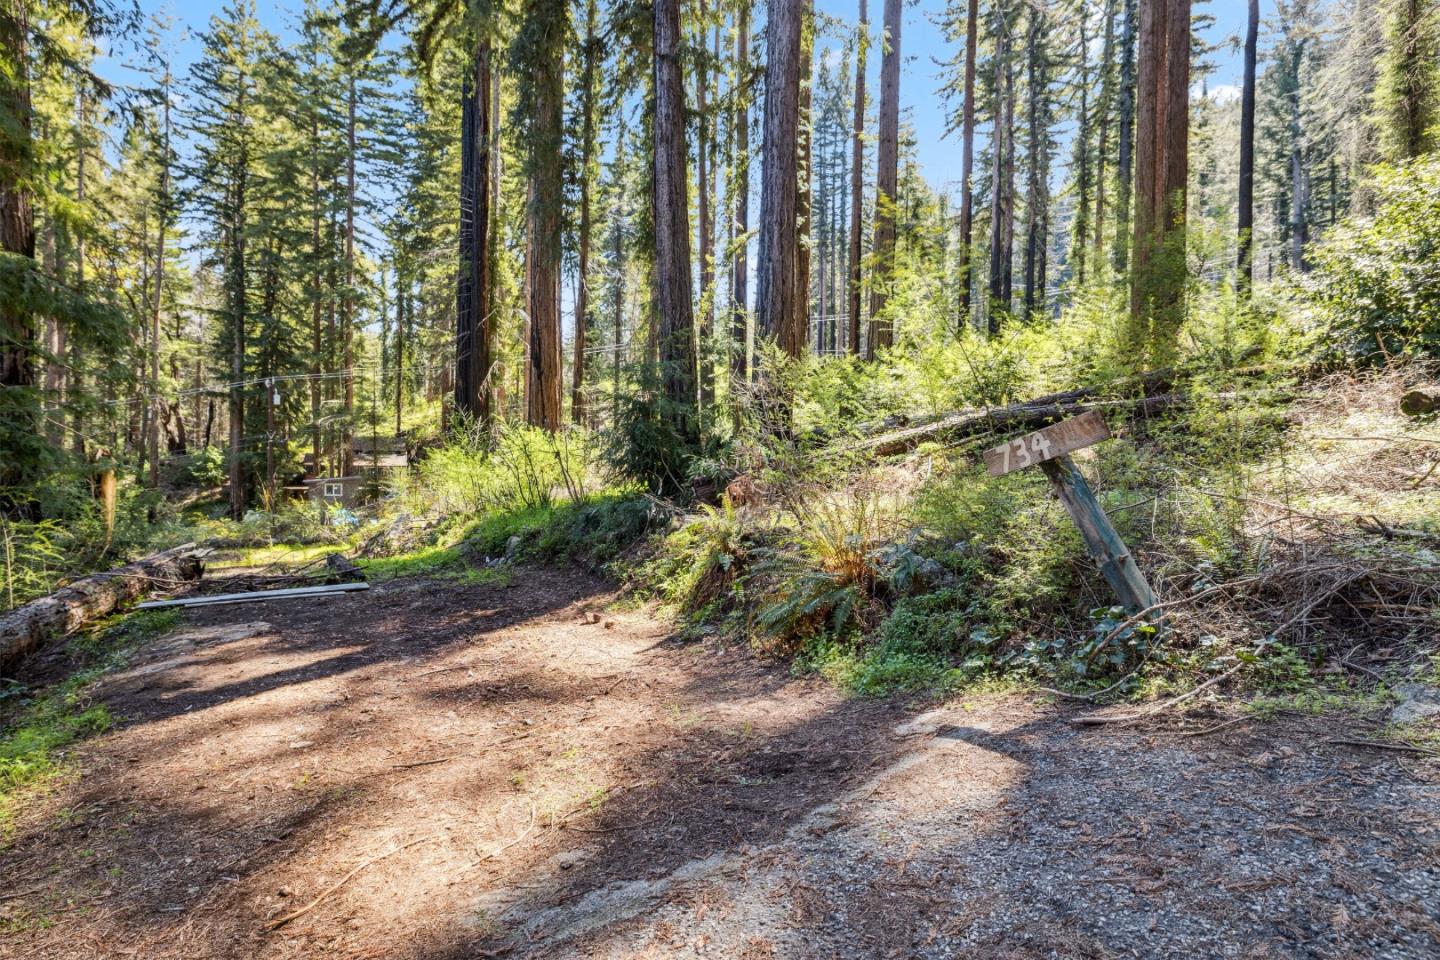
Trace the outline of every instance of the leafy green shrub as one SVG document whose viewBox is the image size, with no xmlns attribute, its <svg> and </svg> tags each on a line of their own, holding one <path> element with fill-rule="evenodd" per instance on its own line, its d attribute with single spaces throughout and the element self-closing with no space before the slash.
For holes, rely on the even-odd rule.
<svg viewBox="0 0 1440 960">
<path fill-rule="evenodd" d="M 1440 222 L 1440 158 L 1424 157 L 1399 166 L 1378 168 L 1374 176 L 1375 208 L 1371 217 L 1352 216 L 1328 233 L 1325 239 L 1308 250 L 1314 269 L 1302 287 L 1319 310 L 1329 329 L 1329 340 L 1350 356 L 1371 361 L 1400 356 L 1435 356 L 1440 350 Z"/>
<path fill-rule="evenodd" d="M 414 512 L 473 515 L 488 511 L 549 507 L 559 494 L 578 500 L 588 495 L 597 452 L 593 436 L 574 427 L 552 433 L 535 427 L 511 424 L 498 426 L 491 435 L 474 424 L 461 423 L 444 444 L 431 451 L 402 490 Z"/>
<path fill-rule="evenodd" d="M 677 430 L 670 403 L 658 390 L 639 390 L 622 398 L 616 409 L 615 420 L 603 436 L 604 456 L 613 480 L 625 484 L 638 484 L 658 495 L 674 497 L 686 493 L 691 460 L 701 453 L 696 441 Z"/>
<path fill-rule="evenodd" d="M 70 564 L 62 545 L 66 539 L 61 524 L 54 520 L 31 522 L 11 520 L 0 510 L 0 611 L 12 609 L 48 592 Z"/>
<path fill-rule="evenodd" d="M 202 487 L 216 487 L 224 483 L 226 478 L 226 465 L 224 452 L 218 446 L 206 446 L 184 457 L 180 465 L 180 481 Z"/>
</svg>

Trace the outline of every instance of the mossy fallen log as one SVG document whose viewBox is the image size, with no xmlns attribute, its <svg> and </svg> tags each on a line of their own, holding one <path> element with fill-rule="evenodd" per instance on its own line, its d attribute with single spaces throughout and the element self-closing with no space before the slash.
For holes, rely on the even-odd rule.
<svg viewBox="0 0 1440 960">
<path fill-rule="evenodd" d="M 202 557 L 206 550 L 192 543 L 157 553 L 113 570 L 81 578 L 47 596 L 0 615 L 0 671 L 6 671 L 53 638 L 70 634 L 85 625 L 113 612 L 120 606 L 146 593 L 157 586 L 169 586 L 199 578 L 203 571 Z"/>
<path fill-rule="evenodd" d="M 1089 410 L 1118 411 L 1127 417 L 1153 416 L 1184 403 L 1186 398 L 1183 394 L 1170 393 L 1128 400 L 1094 401 L 1084 402 L 1074 399 L 1053 400 L 1046 398 L 1014 404 L 985 411 L 963 411 L 929 423 L 861 440 L 853 448 L 884 456 L 907 452 L 926 442 L 948 444 L 972 437 L 1021 429 L 1036 429 Z"/>
</svg>

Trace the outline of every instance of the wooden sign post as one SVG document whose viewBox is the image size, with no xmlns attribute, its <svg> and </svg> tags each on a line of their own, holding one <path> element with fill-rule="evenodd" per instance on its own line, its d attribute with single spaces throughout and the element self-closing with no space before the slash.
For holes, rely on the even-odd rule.
<svg viewBox="0 0 1440 960">
<path fill-rule="evenodd" d="M 1065 420 L 985 451 L 984 459 L 991 476 L 998 476 L 1037 465 L 1049 480 L 1057 495 L 1081 533 L 1089 553 L 1128 612 L 1133 615 L 1153 607 L 1157 602 L 1153 591 L 1117 532 L 1100 506 L 1087 482 L 1068 454 L 1109 438 L 1110 433 L 1101 415 L 1095 411 L 1088 411 L 1080 416 Z"/>
</svg>

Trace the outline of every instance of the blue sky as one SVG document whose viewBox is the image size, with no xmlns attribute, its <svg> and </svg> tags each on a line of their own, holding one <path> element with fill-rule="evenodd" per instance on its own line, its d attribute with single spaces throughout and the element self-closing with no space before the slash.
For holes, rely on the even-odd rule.
<svg viewBox="0 0 1440 960">
<path fill-rule="evenodd" d="M 901 46 L 903 61 L 901 89 L 902 105 L 916 132 L 919 160 L 927 178 L 940 187 L 958 160 L 959 145 L 954 138 L 944 138 L 945 106 L 939 94 L 941 83 L 939 62 L 954 57 L 953 45 L 946 42 L 935 21 L 944 9 L 944 0 L 911 0 L 905 7 Z M 1209 45 L 1223 45 L 1210 56 L 1217 66 L 1208 83 L 1212 92 L 1239 87 L 1241 63 L 1238 51 L 1224 44 L 1228 38 L 1242 36 L 1245 24 L 1246 0 L 1214 0 L 1194 7 L 1197 14 L 1208 13 L 1216 22 L 1201 35 Z M 182 5 L 170 0 L 140 0 L 143 11 L 167 13 L 175 22 L 175 73 L 182 76 L 200 49 L 195 35 L 205 27 L 211 15 L 223 9 L 222 0 L 191 0 Z M 285 39 L 294 39 L 289 26 L 297 21 L 300 4 L 259 1 L 256 8 L 261 22 Z M 815 0 L 817 9 L 840 20 L 853 23 L 857 14 L 856 0 Z M 102 71 L 118 80 L 131 80 L 134 76 L 116 59 L 102 65 Z M 871 26 L 877 36 L 884 0 L 869 0 Z M 879 55 L 870 57 L 868 86 L 872 94 L 878 89 Z M 1262 19 L 1273 14 L 1273 0 L 1261 0 Z M 988 134 L 982 117 L 980 136 Z"/>
</svg>

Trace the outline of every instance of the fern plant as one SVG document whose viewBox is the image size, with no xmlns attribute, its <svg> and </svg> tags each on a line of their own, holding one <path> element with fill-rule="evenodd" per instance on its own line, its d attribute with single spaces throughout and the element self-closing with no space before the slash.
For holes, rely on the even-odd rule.
<svg viewBox="0 0 1440 960">
<path fill-rule="evenodd" d="M 794 486 L 782 494 L 788 513 L 795 524 L 779 547 L 768 550 L 758 572 L 763 577 L 765 598 L 754 622 L 760 632 L 784 646 L 824 631 L 837 636 L 864 625 L 886 580 L 888 549 L 898 524 L 895 511 L 885 497 L 881 480 L 876 474 L 864 474 L 845 489 Z"/>
</svg>

